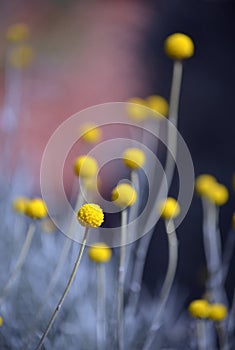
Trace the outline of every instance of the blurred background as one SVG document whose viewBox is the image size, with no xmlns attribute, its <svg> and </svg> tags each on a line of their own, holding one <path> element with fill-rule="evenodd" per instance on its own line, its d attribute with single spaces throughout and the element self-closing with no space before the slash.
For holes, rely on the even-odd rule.
<svg viewBox="0 0 235 350">
<path fill-rule="evenodd" d="M 229 204 L 221 210 L 221 224 L 224 240 L 229 229 L 234 208 L 234 197 L 231 184 L 235 148 L 234 133 L 233 99 L 235 75 L 234 63 L 235 59 L 234 41 L 235 37 L 235 1 L 192 0 L 120 1 L 79 1 L 71 0 L 31 1 L 21 0 L 5 1 L 1 0 L 0 23 L 1 66 L 0 79 L 0 104 L 3 109 L 9 89 L 5 66 L 5 60 L 7 45 L 5 34 L 10 25 L 20 22 L 26 23 L 30 28 L 30 43 L 33 48 L 35 57 L 31 65 L 25 70 L 19 93 L 23 91 L 20 109 L 20 121 L 17 137 L 14 142 L 15 155 L 22 148 L 23 160 L 34 175 L 35 187 L 39 186 L 39 176 L 40 160 L 45 146 L 49 138 L 58 125 L 76 112 L 92 105 L 107 102 L 125 101 L 134 96 L 145 97 L 156 93 L 169 99 L 172 71 L 172 61 L 165 56 L 163 46 L 165 38 L 173 32 L 182 32 L 191 36 L 195 44 L 195 56 L 185 63 L 180 108 L 179 129 L 191 152 L 196 174 L 211 173 L 228 186 L 231 194 Z M 205 265 L 202 244 L 202 233 L 201 208 L 199 198 L 194 198 L 190 211 L 178 231 L 180 242 L 180 257 L 177 275 L 178 283 L 189 292 L 189 298 L 198 297 L 202 294 L 205 277 Z M 167 261 L 167 245 L 162 226 L 160 222 L 153 239 L 146 266 L 145 281 L 150 291 L 155 291 L 160 285 L 165 272 Z M 231 271 L 227 286 L 230 298 L 234 287 L 233 271 Z M 6 130 L 1 130 L 1 145 L 9 135 Z M 177 179 L 172 187 L 171 194 L 177 191 Z"/>
</svg>

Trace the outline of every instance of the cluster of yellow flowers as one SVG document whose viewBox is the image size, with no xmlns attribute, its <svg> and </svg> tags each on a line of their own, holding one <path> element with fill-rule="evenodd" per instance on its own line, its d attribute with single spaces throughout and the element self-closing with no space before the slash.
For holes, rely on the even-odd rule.
<svg viewBox="0 0 235 350">
<path fill-rule="evenodd" d="M 207 174 L 203 174 L 203 175 L 198 176 L 195 183 L 195 189 L 197 194 L 202 197 L 206 199 L 210 202 L 218 206 L 222 206 L 223 205 L 227 202 L 229 195 L 227 188 L 223 185 L 217 182 L 216 178 L 213 176 Z"/>
<path fill-rule="evenodd" d="M 203 299 L 199 299 L 191 302 L 188 308 L 188 310 L 191 316 L 195 318 L 208 319 L 217 322 L 223 321 L 227 316 L 227 308 L 224 304 L 218 303 L 216 303 L 210 304 L 207 300 Z"/>
<path fill-rule="evenodd" d="M 25 197 L 17 197 L 13 202 L 13 209 L 18 213 L 23 214 L 33 219 L 42 219 L 46 217 L 47 215 L 47 210 L 45 202 L 41 199 L 39 198 L 29 199 Z"/>
</svg>

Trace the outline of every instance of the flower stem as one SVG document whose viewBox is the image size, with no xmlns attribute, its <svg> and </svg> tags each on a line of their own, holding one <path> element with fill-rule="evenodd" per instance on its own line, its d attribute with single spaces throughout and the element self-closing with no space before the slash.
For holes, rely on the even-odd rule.
<svg viewBox="0 0 235 350">
<path fill-rule="evenodd" d="M 28 228 L 27 234 L 23 245 L 13 270 L 11 273 L 7 283 L 4 288 L 2 293 L 0 297 L 0 306 L 1 306 L 5 299 L 15 279 L 15 278 L 20 271 L 26 258 L 28 252 L 31 245 L 32 239 L 34 235 L 35 231 L 35 223 L 31 222 Z"/>
<path fill-rule="evenodd" d="M 88 232 L 89 228 L 86 228 L 85 231 L 82 243 L 73 269 L 66 287 L 58 303 L 50 320 L 35 350 L 37 350 L 41 349 L 45 339 L 47 336 L 53 324 L 62 305 L 67 295 L 76 275 L 77 270 L 79 266 L 86 243 L 87 239 Z"/>
<path fill-rule="evenodd" d="M 98 263 L 97 266 L 97 350 L 101 350 L 105 348 L 106 330 L 106 321 L 105 316 L 106 312 L 105 295 L 105 275 L 104 264 Z"/>
<path fill-rule="evenodd" d="M 124 276 L 125 258 L 126 245 L 125 247 L 126 236 L 127 214 L 127 213 L 126 209 L 122 211 L 121 222 L 121 237 L 120 258 L 119 265 L 118 286 L 118 313 L 117 317 L 118 321 L 118 347 L 117 345 L 118 350 L 123 350 L 124 348 L 124 334 L 123 319 L 124 297 Z"/>
<path fill-rule="evenodd" d="M 173 221 L 172 220 L 168 221 L 165 221 L 166 230 L 167 234 L 169 251 L 168 266 L 166 275 L 160 294 L 160 304 L 157 305 L 158 309 L 155 315 L 156 315 L 154 319 L 151 327 L 148 334 L 145 345 L 144 344 L 143 350 L 147 350 L 151 348 L 156 335 L 156 331 L 158 330 L 161 325 L 162 321 L 162 314 L 169 296 L 170 291 L 174 280 L 177 266 L 178 256 L 178 241 Z"/>
</svg>

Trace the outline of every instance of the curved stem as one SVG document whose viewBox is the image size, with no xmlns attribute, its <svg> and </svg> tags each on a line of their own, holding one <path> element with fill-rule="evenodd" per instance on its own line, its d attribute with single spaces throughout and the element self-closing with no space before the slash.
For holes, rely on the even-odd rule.
<svg viewBox="0 0 235 350">
<path fill-rule="evenodd" d="M 27 234 L 23 245 L 13 270 L 11 273 L 7 283 L 4 288 L 2 293 L 0 297 L 0 306 L 1 306 L 7 296 L 8 293 L 15 279 L 15 278 L 20 271 L 27 256 L 27 254 L 31 245 L 32 239 L 34 235 L 35 231 L 35 223 L 33 222 L 29 225 Z"/>
<path fill-rule="evenodd" d="M 122 211 L 121 218 L 121 239 L 120 256 L 119 265 L 118 286 L 118 312 L 117 316 L 118 326 L 118 335 L 117 333 L 118 339 L 117 346 L 118 350 L 123 350 L 124 348 L 124 334 L 123 319 L 124 297 L 124 280 L 125 256 L 126 248 L 125 244 L 126 240 L 126 236 L 127 216 L 127 209 L 126 209 Z"/>
<path fill-rule="evenodd" d="M 47 303 L 46 301 L 49 299 L 54 290 L 59 278 L 65 262 L 70 250 L 71 244 L 72 246 L 73 241 L 71 238 L 76 222 L 76 217 L 73 216 L 69 227 L 68 236 L 66 238 L 61 251 L 58 261 L 47 289 L 44 297 L 39 308 L 36 319 L 40 318 L 41 315 L 44 308 Z M 83 202 L 83 198 L 82 191 L 80 191 L 77 197 L 76 203 L 75 206 L 75 213 L 77 213 Z"/>
<path fill-rule="evenodd" d="M 156 331 L 158 330 L 161 325 L 163 312 L 171 290 L 175 276 L 177 266 L 178 258 L 178 241 L 177 236 L 175 230 L 173 221 L 166 221 L 165 224 L 167 233 L 168 241 L 169 254 L 168 265 L 166 276 L 160 293 L 160 303 L 157 305 L 158 309 L 155 314 L 156 315 L 154 319 L 151 327 L 149 331 L 144 345 L 143 350 L 147 350 L 151 348 L 156 335 Z"/>
<path fill-rule="evenodd" d="M 77 270 L 79 266 L 86 243 L 88 232 L 88 228 L 86 228 L 85 231 L 82 243 L 73 269 L 66 287 L 58 303 L 50 320 L 35 350 L 37 350 L 41 349 L 45 339 L 47 336 L 53 324 L 62 305 L 67 295 L 76 275 Z"/>
</svg>

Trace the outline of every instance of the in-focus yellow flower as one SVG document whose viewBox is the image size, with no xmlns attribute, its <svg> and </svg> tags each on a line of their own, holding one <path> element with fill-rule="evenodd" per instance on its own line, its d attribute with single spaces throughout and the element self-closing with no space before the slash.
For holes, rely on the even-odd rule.
<svg viewBox="0 0 235 350">
<path fill-rule="evenodd" d="M 224 305 L 220 303 L 215 303 L 210 305 L 210 309 L 208 317 L 212 320 L 218 322 L 223 321 L 227 316 L 227 307 Z"/>
<path fill-rule="evenodd" d="M 0 317 L 0 327 L 2 327 L 3 323 L 3 319 L 1 315 Z"/>
<path fill-rule="evenodd" d="M 47 215 L 47 210 L 45 202 L 40 198 L 34 198 L 36 199 L 29 200 L 26 206 L 25 210 L 25 214 L 33 219 L 41 219 L 46 217 Z"/>
<path fill-rule="evenodd" d="M 145 156 L 144 152 L 140 149 L 136 148 L 130 148 L 126 149 L 122 156 L 123 157 L 123 161 L 126 166 L 134 170 L 139 168 L 142 167 L 145 161 Z"/>
<path fill-rule="evenodd" d="M 83 226 L 91 228 L 95 228 L 101 226 L 104 221 L 104 215 L 103 211 L 99 205 L 95 204 L 84 204 L 79 210 L 77 215 L 79 223 Z"/>
<path fill-rule="evenodd" d="M 197 318 L 208 318 L 210 311 L 210 305 L 207 300 L 202 299 L 198 299 L 193 301 L 189 304 L 188 310 L 191 316 Z"/>
<path fill-rule="evenodd" d="M 7 31 L 6 36 L 7 40 L 14 43 L 22 42 L 23 41 L 28 40 L 30 31 L 29 32 L 29 28 L 26 24 L 22 23 L 17 23 L 15 24 L 10 26 Z"/>
<path fill-rule="evenodd" d="M 96 124 L 90 123 L 85 123 L 81 128 L 80 130 L 82 135 L 82 139 L 88 143 L 93 144 L 97 143 L 101 140 L 102 134 L 101 130 Z"/>
<path fill-rule="evenodd" d="M 222 206 L 223 205 L 227 202 L 229 195 L 227 188 L 223 185 L 218 183 L 214 183 L 210 188 L 210 189 L 205 195 L 205 196 L 209 201 L 218 206 Z"/>
<path fill-rule="evenodd" d="M 18 197 L 16 198 L 15 198 L 12 204 L 12 208 L 13 208 L 15 212 L 22 214 L 26 213 L 25 212 L 26 207 L 29 201 L 29 199 L 25 197 Z"/>
<path fill-rule="evenodd" d="M 174 198 L 170 197 L 169 196 L 166 200 L 160 203 L 158 208 L 162 218 L 166 219 L 167 220 L 174 218 L 178 216 L 180 212 L 180 208 L 179 204 Z"/>
<path fill-rule="evenodd" d="M 134 188 L 130 185 L 126 183 L 122 183 L 114 188 L 112 192 L 112 201 L 118 206 L 124 208 L 130 206 L 131 206 L 135 203 L 137 196 L 137 194 Z"/>
<path fill-rule="evenodd" d="M 195 190 L 198 195 L 203 196 L 207 194 L 210 190 L 211 186 L 218 182 L 217 181 L 215 177 L 211 175 L 207 174 L 202 174 L 197 177 L 195 181 Z"/>
<path fill-rule="evenodd" d="M 12 48 L 12 49 L 9 54 L 9 62 L 13 67 L 18 69 L 22 69 L 30 65 L 33 59 L 34 53 L 32 47 L 28 45 L 22 45 Z"/>
<path fill-rule="evenodd" d="M 157 95 L 155 95 L 147 97 L 146 102 L 147 106 L 155 112 L 159 113 L 158 114 L 154 113 L 153 116 L 159 117 L 163 116 L 166 117 L 168 113 L 168 108 L 169 108 L 167 100 L 161 96 Z M 159 114 L 161 115 L 158 115 Z"/>
<path fill-rule="evenodd" d="M 85 155 L 84 155 L 77 158 L 76 159 L 74 163 L 74 171 L 77 176 L 87 179 L 88 178 L 93 178 L 96 176 L 98 169 L 98 165 L 96 160 L 92 157 Z"/>
<path fill-rule="evenodd" d="M 105 263 L 110 261 L 112 255 L 112 251 L 109 247 L 109 246 L 104 243 L 98 243 L 94 245 L 90 247 L 89 246 L 88 252 L 89 258 L 96 263 Z"/>
<path fill-rule="evenodd" d="M 191 38 L 188 36 L 184 34 L 180 33 L 175 33 L 169 36 L 168 36 L 166 40 L 165 39 L 164 47 L 166 55 L 171 58 L 175 60 L 181 60 L 189 58 L 194 55 L 194 44 Z"/>
<path fill-rule="evenodd" d="M 146 102 L 144 99 L 140 98 L 132 98 L 127 101 L 128 103 L 126 109 L 128 114 L 131 119 L 137 122 L 142 122 L 148 115 L 148 111 L 146 108 Z"/>
</svg>

